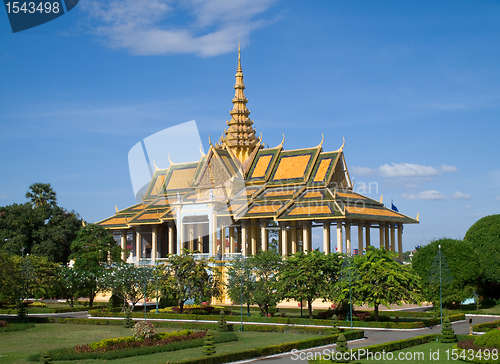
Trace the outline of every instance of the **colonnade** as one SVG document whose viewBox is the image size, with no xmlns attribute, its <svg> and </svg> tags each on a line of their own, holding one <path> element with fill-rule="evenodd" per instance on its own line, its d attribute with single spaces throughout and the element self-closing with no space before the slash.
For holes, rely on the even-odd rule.
<svg viewBox="0 0 500 364">
<path fill-rule="evenodd" d="M 235 223 L 225 223 L 215 219 L 212 224 L 201 222 L 183 223 L 181 229 L 177 229 L 175 223 L 171 222 L 160 225 L 150 225 L 150 228 L 139 227 L 131 230 L 122 230 L 120 244 L 123 250 L 122 258 L 126 260 L 127 234 L 134 233 L 135 256 L 137 262 L 146 258 L 154 262 L 159 258 L 168 254 L 177 254 L 184 248 L 214 256 L 218 255 L 239 253 L 245 256 L 257 254 L 259 250 L 268 251 L 271 235 L 277 240 L 279 253 L 285 256 L 293 254 L 299 251 L 307 252 L 312 250 L 312 227 L 322 227 L 323 251 L 327 254 L 333 252 L 353 254 L 352 238 L 353 228 L 357 226 L 358 255 L 363 255 L 364 249 L 371 245 L 371 228 L 379 228 L 379 243 L 381 248 L 399 253 L 399 259 L 402 260 L 402 240 L 403 224 L 390 222 L 338 221 L 324 221 L 320 222 L 304 221 L 280 222 L 276 225 L 265 219 L 249 219 L 241 220 Z M 332 230 L 336 231 L 336 246 L 332 250 Z M 146 255 L 146 247 L 152 252 Z"/>
</svg>

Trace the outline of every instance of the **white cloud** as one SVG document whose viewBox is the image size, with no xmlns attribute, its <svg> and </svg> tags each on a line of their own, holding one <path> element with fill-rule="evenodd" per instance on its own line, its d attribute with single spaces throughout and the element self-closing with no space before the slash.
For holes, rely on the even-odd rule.
<svg viewBox="0 0 500 364">
<path fill-rule="evenodd" d="M 455 172 L 459 170 L 454 166 L 450 166 L 443 164 L 441 166 L 441 171 L 446 172 Z"/>
<path fill-rule="evenodd" d="M 469 199 L 471 198 L 470 195 L 462 193 L 458 191 L 455 191 L 453 195 L 452 194 L 451 199 Z"/>
<path fill-rule="evenodd" d="M 245 38 L 254 30 L 264 25 L 266 21 L 255 18 L 266 11 L 276 0 L 188 0 L 178 3 L 168 0 L 116 0 L 98 1 L 81 2 L 81 7 L 88 12 L 90 19 L 94 24 L 95 33 L 104 38 L 108 46 L 112 48 L 120 48 L 129 50 L 132 54 L 145 55 L 153 55 L 173 53 L 192 53 L 203 56 L 213 56 L 235 50 L 235 46 L 238 38 Z M 179 18 L 184 22 L 179 26 Z"/>
<path fill-rule="evenodd" d="M 500 201 L 500 196 L 498 196 L 493 200 L 497 201 Z"/>
<path fill-rule="evenodd" d="M 439 171 L 433 167 L 407 163 L 392 163 L 392 166 L 385 164 L 379 167 L 379 172 L 382 176 L 387 177 L 422 177 L 438 175 Z"/>
<path fill-rule="evenodd" d="M 434 190 L 429 190 L 427 191 L 423 191 L 415 194 L 413 193 L 403 193 L 402 197 L 408 200 L 445 200 L 446 198 L 441 192 Z"/>
<path fill-rule="evenodd" d="M 350 167 L 350 172 L 354 175 L 363 176 L 367 176 L 372 175 L 376 173 L 374 170 L 367 167 L 352 167 L 351 169 Z"/>
<path fill-rule="evenodd" d="M 403 193 L 403 198 L 407 200 L 438 200 L 461 199 L 471 199 L 470 195 L 462 193 L 458 191 L 454 192 L 454 194 L 450 196 L 447 196 L 440 192 L 436 190 L 427 190 L 429 191 L 424 191 L 417 193 Z"/>
</svg>

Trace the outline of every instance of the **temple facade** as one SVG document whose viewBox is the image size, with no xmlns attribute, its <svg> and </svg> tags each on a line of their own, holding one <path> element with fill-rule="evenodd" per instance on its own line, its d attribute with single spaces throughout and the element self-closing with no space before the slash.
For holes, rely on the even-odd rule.
<svg viewBox="0 0 500 364">
<path fill-rule="evenodd" d="M 226 260 L 237 254 L 247 256 L 269 249 L 271 240 L 277 242 L 280 253 L 284 256 L 300 251 L 307 252 L 312 250 L 312 228 L 322 228 L 323 249 L 325 253 L 363 253 L 364 248 L 374 243 L 386 249 L 398 252 L 401 260 L 403 249 L 403 225 L 419 221 L 386 207 L 382 203 L 357 193 L 353 189 L 343 152 L 344 144 L 336 151 L 323 151 L 323 140 L 315 147 L 293 150 L 284 150 L 283 143 L 273 148 L 265 148 L 261 136 L 257 137 L 248 109 L 239 49 L 233 105 L 227 127 L 216 145 L 211 144 L 207 154 L 201 153 L 199 161 L 177 164 L 172 161 L 167 169 L 156 168 L 148 189 L 141 202 L 122 210 L 116 209 L 115 215 L 96 223 L 113 231 L 124 251 L 123 258 L 136 263 L 153 264 L 170 254 L 179 254 L 184 248 L 205 256 L 212 256 L 219 260 Z M 351 243 L 357 233 L 357 250 Z"/>
</svg>

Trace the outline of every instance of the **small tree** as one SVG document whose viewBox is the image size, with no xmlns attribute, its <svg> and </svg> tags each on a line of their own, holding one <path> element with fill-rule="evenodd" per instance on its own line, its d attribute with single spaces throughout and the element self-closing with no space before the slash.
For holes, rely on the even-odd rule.
<svg viewBox="0 0 500 364">
<path fill-rule="evenodd" d="M 206 337 L 202 351 L 203 354 L 208 356 L 213 355 L 216 353 L 216 352 L 213 335 L 209 332 L 206 335 Z"/>
<path fill-rule="evenodd" d="M 408 266 L 402 265 L 396 261 L 396 253 L 372 247 L 369 247 L 366 254 L 362 256 L 355 257 L 354 262 L 355 269 L 358 271 L 357 279 L 352 282 L 352 294 L 354 303 L 360 305 L 367 304 L 371 307 L 374 307 L 375 319 L 378 322 L 378 313 L 380 305 L 388 306 L 393 304 L 412 303 L 419 303 L 422 299 L 420 284 L 418 277 L 412 272 Z M 345 282 L 339 282 L 340 290 L 339 295 L 341 300 L 345 300 L 349 294 L 349 287 L 347 287 Z"/>
<path fill-rule="evenodd" d="M 457 340 L 456 336 L 452 327 L 452 325 L 448 317 L 446 317 L 443 321 L 442 333 L 441 340 L 442 343 L 452 343 L 457 342 Z"/>
<path fill-rule="evenodd" d="M 348 352 L 347 340 L 343 334 L 340 334 L 337 340 L 336 347 L 336 353 L 334 362 L 339 363 L 348 363 L 349 361 L 350 360 L 346 358 L 349 353 Z M 336 354 L 338 353 L 342 354 L 340 355 Z"/>
<path fill-rule="evenodd" d="M 92 307 L 94 299 L 97 293 L 108 288 L 106 284 L 105 276 L 112 262 L 121 262 L 121 249 L 112 236 L 106 229 L 100 226 L 92 224 L 88 224 L 81 228 L 76 239 L 71 246 L 73 252 L 69 257 L 75 260 L 74 269 L 78 270 L 80 275 L 85 278 L 82 282 L 83 287 L 89 298 L 89 306 Z"/>
<path fill-rule="evenodd" d="M 164 285 L 169 286 L 175 291 L 178 299 L 179 310 L 180 314 L 184 312 L 184 304 L 189 298 L 202 303 L 207 297 L 214 296 L 219 296 L 221 293 L 221 286 L 220 271 L 210 266 L 208 260 L 204 259 L 196 260 L 190 251 L 184 250 L 182 254 L 178 255 L 170 255 L 167 259 L 166 263 L 160 268 L 163 282 Z"/>
<path fill-rule="evenodd" d="M 232 301 L 238 304 L 245 304 L 247 307 L 247 312 L 249 312 L 250 305 L 252 301 L 252 294 L 255 284 L 255 278 L 252 272 L 250 261 L 239 256 L 238 256 L 228 265 L 227 274 L 227 280 L 226 287 L 228 295 Z"/>
<path fill-rule="evenodd" d="M 331 333 L 334 335 L 335 334 L 337 334 L 341 332 L 339 328 L 338 329 L 339 322 L 338 317 L 335 313 L 332 317 L 332 329 Z"/>
<path fill-rule="evenodd" d="M 327 297 L 332 283 L 332 276 L 335 281 L 340 269 L 340 260 L 338 254 L 331 254 L 327 255 L 318 251 L 311 251 L 307 254 L 302 252 L 298 252 L 285 260 L 280 268 L 278 275 L 278 289 L 281 297 L 288 299 L 295 299 L 301 301 L 305 299 L 308 304 L 309 319 L 313 319 L 312 307 L 312 303 L 315 299 Z"/>
<path fill-rule="evenodd" d="M 277 279 L 279 270 L 282 263 L 282 257 L 274 250 L 260 251 L 257 255 L 247 258 L 253 271 L 253 273 L 256 278 L 252 294 L 252 302 L 258 305 L 263 315 L 267 318 L 269 307 L 275 307 L 280 300 L 277 289 Z"/>
<path fill-rule="evenodd" d="M 123 302 L 123 311 L 133 311 L 135 306 L 140 300 L 145 299 L 145 295 L 150 296 L 155 288 L 150 284 L 153 279 L 155 273 L 154 268 L 147 266 L 137 266 L 133 264 L 123 263 L 113 270 L 107 277 L 108 281 L 107 285 L 114 288 L 116 290 L 116 294 L 121 295 Z"/>
</svg>

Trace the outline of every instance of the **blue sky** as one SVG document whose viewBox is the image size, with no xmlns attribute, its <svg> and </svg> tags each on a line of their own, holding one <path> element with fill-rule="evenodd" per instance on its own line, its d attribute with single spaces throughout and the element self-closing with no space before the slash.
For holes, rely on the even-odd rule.
<svg viewBox="0 0 500 364">
<path fill-rule="evenodd" d="M 496 1 L 385 2 L 337 1 L 270 1 L 191 0 L 185 1 L 147 0 L 102 1 L 82 0 L 70 13 L 33 29 L 12 35 L 6 13 L 0 9 L 0 205 L 25 202 L 24 194 L 33 182 L 52 183 L 61 206 L 78 212 L 86 221 L 95 222 L 113 214 L 115 204 L 121 209 L 135 203 L 126 156 L 133 145 L 157 131 L 195 119 L 206 151 L 209 135 L 216 141 L 225 129 L 234 92 L 238 37 L 242 44 L 242 62 L 249 108 L 257 133 L 262 132 L 266 145 L 279 145 L 285 132 L 285 150 L 317 146 L 325 133 L 324 150 L 337 150 L 346 138 L 344 153 L 356 189 L 378 200 L 382 193 L 387 206 L 392 199 L 401 212 L 413 217 L 420 213 L 420 224 L 404 228 L 404 250 L 440 237 L 462 238 L 469 227 L 482 216 L 498 213 L 500 206 L 500 170 L 497 147 L 500 130 L 500 3 Z M 363 183 L 372 185 L 372 191 L 362 191 Z"/>
</svg>

